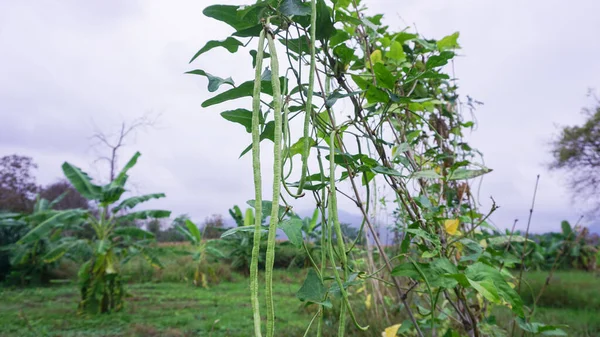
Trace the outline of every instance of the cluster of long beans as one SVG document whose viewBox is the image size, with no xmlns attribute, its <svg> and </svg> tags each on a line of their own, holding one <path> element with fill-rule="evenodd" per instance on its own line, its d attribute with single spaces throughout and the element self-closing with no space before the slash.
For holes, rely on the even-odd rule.
<svg viewBox="0 0 600 337">
<path fill-rule="evenodd" d="M 270 55 L 271 79 L 273 98 L 272 108 L 274 115 L 273 190 L 272 205 L 269 224 L 265 267 L 266 287 L 265 291 L 267 312 L 266 335 L 270 337 L 274 336 L 275 318 L 272 283 L 276 231 L 279 220 L 279 207 L 281 187 L 282 183 L 290 195 L 296 198 L 303 196 L 304 188 L 308 174 L 308 161 L 311 144 L 311 122 L 315 122 L 313 110 L 313 98 L 316 68 L 316 0 L 311 0 L 310 53 L 310 66 L 303 127 L 302 150 L 302 164 L 300 178 L 296 193 L 292 193 L 287 187 L 285 180 L 288 175 L 282 177 L 282 171 L 287 158 L 282 148 L 282 138 L 289 139 L 288 101 L 282 96 L 279 75 L 279 65 L 273 32 L 269 28 L 269 19 L 265 20 L 258 41 L 253 95 L 252 136 L 252 149 L 255 191 L 255 211 L 256 209 L 254 240 L 250 270 L 250 280 L 255 336 L 262 336 L 258 286 L 258 260 L 260 247 L 262 203 L 262 187 L 260 157 L 260 128 L 262 72 L 266 41 Z M 364 330 L 368 328 L 359 325 L 351 308 L 344 282 L 349 276 L 349 268 L 346 247 L 338 218 L 335 170 L 335 146 L 338 135 L 331 112 L 332 123 L 329 138 L 329 192 L 323 190 L 318 198 L 323 221 L 321 240 L 321 267 L 313 265 L 322 282 L 328 260 L 331 264 L 335 281 L 339 288 L 341 296 L 338 336 L 344 336 L 346 321 L 346 315 L 349 314 L 353 322 L 359 329 Z M 319 316 L 317 336 L 322 336 L 324 306 L 321 306 L 311 323 Z M 323 163 L 319 152 L 319 166 L 322 178 L 322 184 L 326 184 Z M 338 261 L 343 271 L 343 279 L 337 269 Z M 334 244 L 334 234 L 336 239 Z"/>
<path fill-rule="evenodd" d="M 274 335 L 275 312 L 273 299 L 272 280 L 276 231 L 279 219 L 279 207 L 281 182 L 285 185 L 285 179 L 282 175 L 282 140 L 284 132 L 289 139 L 289 126 L 287 105 L 281 94 L 278 57 L 273 34 L 270 30 L 268 18 L 259 34 L 256 62 L 252 110 L 252 150 L 255 191 L 255 208 L 256 212 L 254 238 L 250 271 L 251 302 L 252 302 L 255 336 L 262 336 L 258 283 L 258 260 L 260 247 L 262 203 L 262 186 L 260 156 L 260 118 L 262 73 L 266 39 L 270 55 L 271 79 L 273 98 L 272 106 L 275 126 L 274 133 L 273 193 L 268 235 L 265 272 L 266 280 L 266 287 L 265 291 L 267 315 L 266 334 L 270 337 Z M 296 193 L 289 193 L 296 198 L 302 196 L 308 170 L 308 160 L 310 148 L 310 125 L 313 108 L 312 102 L 316 63 L 315 52 L 316 20 L 316 0 L 311 0 L 310 54 L 311 58 L 303 131 L 302 164 L 300 182 Z M 344 270 L 344 277 L 348 277 L 348 271 L 344 244 L 340 226 L 337 220 L 337 203 L 335 199 L 335 180 L 333 160 L 331 155 L 331 174 L 328 215 L 330 224 L 327 228 L 335 227 L 338 249 Z M 335 267 L 335 261 L 331 237 L 333 232 L 322 232 L 322 252 L 321 267 L 317 271 L 321 278 L 326 265 L 325 235 L 329 236 L 329 255 L 331 262 Z M 335 268 L 333 268 L 344 299 L 341 306 L 340 327 L 340 335 L 344 334 L 345 317 L 346 309 L 349 305 L 346 292 L 343 286 L 343 281 Z M 321 335 L 322 326 L 322 306 L 318 313 L 321 317 L 319 321 L 318 335 Z M 284 111 L 282 124 L 282 105 Z"/>
</svg>

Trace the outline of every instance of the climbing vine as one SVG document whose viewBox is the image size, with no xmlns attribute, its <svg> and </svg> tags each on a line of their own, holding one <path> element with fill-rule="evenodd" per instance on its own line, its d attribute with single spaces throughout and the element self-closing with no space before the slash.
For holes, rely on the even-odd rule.
<svg viewBox="0 0 600 337">
<path fill-rule="evenodd" d="M 254 68 L 254 78 L 241 83 L 197 69 L 188 72 L 208 78 L 208 92 L 221 91 L 201 104 L 203 108 L 235 100 L 241 108 L 221 112 L 225 119 L 242 125 L 252 138 L 252 144 L 242 151 L 242 156 L 251 151 L 254 174 L 255 198 L 248 203 L 260 214 L 270 213 L 269 225 L 263 226 L 258 215 L 254 227 L 254 244 L 250 269 L 251 300 L 254 317 L 254 336 L 262 336 L 258 270 L 259 242 L 263 232 L 268 232 L 265 274 L 266 336 L 276 336 L 275 305 L 272 289 L 272 276 L 276 228 L 281 228 L 293 244 L 305 249 L 312 266 L 298 293 L 299 300 L 314 304 L 315 312 L 305 332 L 308 336 L 316 320 L 316 336 L 323 336 L 325 313 L 336 308 L 339 314 L 337 336 L 343 336 L 350 325 L 359 330 L 371 329 L 355 315 L 353 298 L 367 281 L 379 285 L 370 289 L 381 306 L 387 297 L 405 314 L 406 320 L 384 331 L 389 336 L 403 333 L 418 336 L 477 336 L 500 335 L 490 310 L 495 306 L 504 306 L 513 312 L 516 326 L 527 332 L 532 326 L 521 298 L 513 288 L 518 282 L 507 269 L 516 262 L 503 247 L 509 240 L 519 240 L 518 236 L 489 238 L 481 233 L 496 205 L 482 212 L 471 189 L 473 181 L 490 172 L 482 163 L 481 154 L 465 141 L 463 133 L 475 126 L 469 117 L 479 102 L 467 97 L 466 101 L 459 96 L 457 82 L 449 70 L 459 48 L 459 32 L 437 39 L 427 39 L 407 29 L 395 31 L 383 23 L 383 15 L 369 15 L 364 0 L 266 0 L 247 5 L 211 5 L 204 10 L 204 15 L 230 26 L 235 31 L 223 40 L 208 41 L 193 57 L 190 63 L 216 47 L 239 54 L 246 49 L 252 58 L 247 65 Z M 381 242 L 369 208 L 376 203 L 376 186 L 386 186 L 386 194 L 395 206 L 393 230 L 400 235 L 390 249 Z M 338 217 L 339 198 L 349 199 L 363 216 L 359 237 L 368 236 L 367 253 L 356 242 L 344 237 Z M 293 199 L 314 197 L 317 211 L 311 223 L 321 220 L 320 255 L 308 249 L 307 241 L 314 238 L 314 225 L 306 226 L 292 208 Z M 273 197 L 263 201 L 260 143 L 267 140 L 273 142 Z M 353 257 L 362 254 L 370 257 L 367 266 Z M 243 98 L 252 97 L 252 110 L 246 110 Z M 545 331 L 560 332 L 556 327 L 544 326 Z M 270 67 L 264 67 L 263 61 L 270 58 Z"/>
</svg>

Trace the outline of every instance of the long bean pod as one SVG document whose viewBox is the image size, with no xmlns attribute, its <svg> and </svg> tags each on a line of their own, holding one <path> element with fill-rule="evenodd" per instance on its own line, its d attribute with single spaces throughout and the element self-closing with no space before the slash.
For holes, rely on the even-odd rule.
<svg viewBox="0 0 600 337">
<path fill-rule="evenodd" d="M 254 333 L 255 337 L 262 337 L 259 297 L 258 290 L 258 263 L 260 251 L 260 247 L 262 219 L 262 186 L 260 156 L 260 97 L 262 80 L 261 76 L 264 52 L 265 29 L 262 29 L 259 38 L 256 59 L 256 64 L 252 106 L 253 110 L 252 121 L 252 157 L 254 177 L 255 197 L 254 238 L 250 269 L 250 283 L 254 325 Z"/>
<path fill-rule="evenodd" d="M 279 74 L 279 67 L 277 53 L 273 36 L 271 32 L 266 32 L 267 40 L 271 57 L 271 82 L 273 91 L 274 131 L 274 152 L 273 175 L 273 192 L 272 205 L 268 235 L 266 258 L 266 295 L 267 317 L 267 325 L 266 332 L 268 337 L 274 337 L 275 316 L 273 298 L 273 284 L 272 284 L 276 231 L 279 220 L 279 204 L 282 166 L 282 150 L 281 146 L 282 140 L 282 128 L 281 111 L 282 101 Z"/>
<path fill-rule="evenodd" d="M 345 288 L 342 280 L 336 267 L 332 238 L 334 229 L 337 237 L 337 245 L 344 272 L 344 276 L 347 280 L 348 274 L 348 269 L 345 245 L 343 239 L 341 228 L 338 217 L 337 202 L 335 183 L 335 146 L 336 132 L 334 129 L 330 134 L 330 195 L 328 203 L 329 241 L 329 257 L 332 267 L 335 279 L 339 287 L 343 300 L 341 306 L 339 323 L 338 336 L 344 336 L 345 320 L 345 312 L 347 309 L 355 326 L 362 331 L 367 330 L 368 326 L 364 327 L 358 324 L 354 313 L 350 305 L 347 292 Z"/>
<path fill-rule="evenodd" d="M 316 6 L 316 0 L 311 0 L 311 14 L 310 37 L 310 65 L 308 89 L 305 112 L 305 116 L 303 132 L 303 142 L 302 163 L 301 174 L 297 195 L 302 195 L 305 181 L 307 175 L 308 159 L 310 152 L 310 136 L 309 138 L 310 123 L 312 112 L 312 104 L 316 65 L 316 49 L 315 45 L 316 41 L 316 19 L 317 15 Z"/>
</svg>

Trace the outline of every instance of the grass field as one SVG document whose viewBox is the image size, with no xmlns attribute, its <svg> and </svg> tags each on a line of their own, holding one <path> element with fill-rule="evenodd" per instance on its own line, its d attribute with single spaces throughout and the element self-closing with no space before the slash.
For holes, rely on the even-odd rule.
<svg viewBox="0 0 600 337">
<path fill-rule="evenodd" d="M 248 285 L 245 279 L 238 276 L 234 282 L 224 282 L 209 289 L 198 288 L 184 283 L 147 283 L 131 285 L 127 288 L 131 295 L 123 312 L 86 318 L 76 316 L 76 306 L 79 296 L 74 285 L 67 285 L 43 288 L 0 290 L 0 336 L 171 336 L 250 336 L 252 332 L 252 313 L 249 301 Z M 301 336 L 311 318 L 310 311 L 315 309 L 303 309 L 302 303 L 294 296 L 298 286 L 278 276 L 274 291 L 278 308 L 279 333 L 288 336 Z"/>
<path fill-rule="evenodd" d="M 247 279 L 236 273 L 226 276 L 224 280 L 206 289 L 195 287 L 188 282 L 176 282 L 175 270 L 171 270 L 171 275 L 162 275 L 164 282 L 143 282 L 146 277 L 137 276 L 127 288 L 131 295 L 124 310 L 119 313 L 86 318 L 76 316 L 76 307 L 79 295 L 74 284 L 69 284 L 40 288 L 13 289 L 0 287 L 0 336 L 151 336 L 164 336 L 168 337 L 185 336 L 251 336 L 253 331 Z M 594 274 L 579 272 L 558 272 L 541 299 L 533 321 L 549 324 L 568 324 L 568 336 L 583 337 L 600 336 L 600 278 Z M 278 321 L 276 336 L 302 336 L 315 311 L 315 306 L 305 307 L 294 295 L 301 285 L 305 271 L 299 270 L 275 270 L 275 297 Z M 371 324 L 372 328 L 367 333 L 359 333 L 349 328 L 348 336 L 380 336 L 382 329 L 389 323 L 365 309 L 361 302 L 356 302 L 356 310 L 361 322 Z M 546 273 L 533 272 L 526 274 L 527 285 L 521 292 L 528 306 L 532 303 L 532 290 L 535 294 L 545 280 Z M 509 316 L 503 309 L 493 310 L 500 325 L 509 328 Z M 326 336 L 335 336 L 335 314 L 330 313 L 327 321 Z M 391 320 L 403 321 L 399 315 Z"/>
<path fill-rule="evenodd" d="M 585 337 L 600 337 L 600 275 L 581 271 L 558 271 L 554 276 L 539 301 L 535 313 L 534 321 L 543 322 L 549 324 L 564 324 L 569 325 L 571 329 L 566 329 L 570 336 Z M 547 272 L 530 272 L 526 276 L 528 286 L 524 286 L 521 294 L 527 304 L 531 305 L 534 297 L 545 282 L 547 276 Z"/>
</svg>

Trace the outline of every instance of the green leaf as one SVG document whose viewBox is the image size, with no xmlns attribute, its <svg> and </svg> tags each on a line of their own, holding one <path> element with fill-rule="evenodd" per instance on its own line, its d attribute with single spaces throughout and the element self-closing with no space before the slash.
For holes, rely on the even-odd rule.
<svg viewBox="0 0 600 337">
<path fill-rule="evenodd" d="M 303 244 L 302 225 L 302 220 L 298 218 L 290 218 L 280 223 L 278 227 L 282 229 L 288 238 L 288 239 L 295 247 L 301 248 Z"/>
<path fill-rule="evenodd" d="M 525 238 L 521 236 L 515 235 L 511 237 L 507 235 L 503 236 L 500 236 L 488 238 L 488 241 L 490 245 L 497 246 L 501 246 L 506 244 L 510 241 L 512 243 L 517 243 L 524 242 Z M 532 240 L 528 239 L 527 241 L 529 242 L 533 242 Z"/>
<path fill-rule="evenodd" d="M 136 164 L 138 159 L 141 155 L 141 153 L 137 151 L 122 169 L 115 179 L 110 185 L 124 187 L 126 182 L 128 178 L 127 172 Z"/>
<path fill-rule="evenodd" d="M 296 294 L 297 298 L 304 302 L 304 301 L 316 303 L 321 303 L 325 300 L 326 290 L 324 286 L 322 281 L 314 270 L 311 268 L 308 272 L 306 279 L 304 280 L 303 284 Z"/>
<path fill-rule="evenodd" d="M 367 89 L 366 96 L 368 103 L 372 104 L 377 103 L 388 103 L 390 99 L 388 94 L 383 90 L 371 85 L 371 86 Z"/>
<path fill-rule="evenodd" d="M 420 280 L 421 279 L 420 274 L 413 263 L 409 263 L 407 262 L 394 267 L 391 274 L 394 276 L 402 276 L 411 278 L 416 280 Z"/>
<path fill-rule="evenodd" d="M 102 187 L 102 195 L 99 201 L 103 204 L 105 205 L 109 205 L 114 203 L 120 199 L 123 194 L 126 191 L 124 187 L 113 185 L 115 184 L 109 184 Z"/>
<path fill-rule="evenodd" d="M 145 239 L 154 238 L 155 236 L 154 234 L 150 232 L 137 227 L 134 227 L 130 226 L 128 227 L 121 227 L 114 230 L 114 234 L 121 236 L 128 236 L 134 238 L 141 239 Z"/>
<path fill-rule="evenodd" d="M 176 225 L 175 228 L 189 240 L 192 244 L 196 244 L 197 242 L 195 237 L 185 228 L 180 225 Z"/>
<path fill-rule="evenodd" d="M 325 101 L 325 105 L 328 107 L 332 107 L 336 103 L 338 99 L 353 96 L 358 95 L 365 91 L 361 90 L 348 93 L 340 93 L 342 92 L 336 90 L 327 97 Z"/>
<path fill-rule="evenodd" d="M 366 90 L 373 84 L 370 82 L 358 75 L 352 74 L 351 76 L 353 80 L 359 88 L 363 90 Z"/>
<path fill-rule="evenodd" d="M 423 263 L 404 263 L 397 266 L 392 270 L 392 275 L 409 277 L 415 280 L 423 280 L 427 279 L 431 287 L 441 287 L 450 289 L 456 286 L 456 282 L 454 279 L 446 277 L 446 275 L 457 273 L 456 267 L 448 260 L 444 258 L 434 259 L 431 264 Z"/>
<path fill-rule="evenodd" d="M 476 262 L 483 253 L 483 249 L 480 244 L 470 239 L 464 238 L 459 241 L 459 242 L 465 246 L 470 253 L 471 254 L 464 254 L 460 259 L 461 262 L 468 261 L 472 261 Z"/>
<path fill-rule="evenodd" d="M 269 121 L 265 126 L 260 136 L 260 141 L 262 141 L 266 139 L 268 139 L 272 141 L 274 140 L 274 125 L 275 127 L 274 121 Z M 242 152 L 239 157 L 241 158 L 242 156 L 251 150 L 252 146 L 252 144 L 251 144 L 245 148 Z"/>
<path fill-rule="evenodd" d="M 87 174 L 77 167 L 65 162 L 62 166 L 62 170 L 66 177 L 75 189 L 84 197 L 89 200 L 97 200 L 101 198 L 102 188 L 99 186 L 92 183 L 91 180 L 92 180 Z"/>
<path fill-rule="evenodd" d="M 121 210 L 131 209 L 143 202 L 145 202 L 149 200 L 154 199 L 164 198 L 166 194 L 162 193 L 158 193 L 154 194 L 150 194 L 139 196 L 128 198 L 124 200 L 117 206 L 112 209 L 112 213 L 116 213 Z"/>
<path fill-rule="evenodd" d="M 283 14 L 287 16 L 305 16 L 311 14 L 311 9 L 310 4 L 306 2 L 306 3 L 300 0 L 283 0 L 278 10 Z"/>
<path fill-rule="evenodd" d="M 488 173 L 492 171 L 493 170 L 488 168 L 484 168 L 477 170 L 471 170 L 462 168 L 458 168 L 450 173 L 448 180 L 462 180 L 471 179 Z"/>
<path fill-rule="evenodd" d="M 216 248 L 211 246 L 207 246 L 206 248 L 206 252 L 211 255 L 215 257 L 221 258 L 225 258 L 226 257 L 222 251 Z"/>
<path fill-rule="evenodd" d="M 202 241 L 202 237 L 201 232 L 200 232 L 198 227 L 191 221 L 188 219 L 186 219 L 185 224 L 188 230 L 194 238 L 196 242 L 200 243 Z"/>
<path fill-rule="evenodd" d="M 17 213 L 0 213 L 0 226 L 24 226 L 28 224 L 28 222 L 23 220 L 22 217 L 24 215 Z"/>
<path fill-rule="evenodd" d="M 346 41 L 350 40 L 351 37 L 349 33 L 348 33 L 343 30 L 336 30 L 334 35 L 330 37 L 330 47 L 334 47 Z"/>
<path fill-rule="evenodd" d="M 410 33 L 404 32 L 406 31 L 400 31 L 402 32 L 397 33 L 393 36 L 393 40 L 403 44 L 408 41 L 418 38 L 418 35 Z"/>
<path fill-rule="evenodd" d="M 272 205 L 272 201 L 268 200 L 263 200 L 262 203 L 262 215 L 263 219 L 271 215 Z M 281 218 L 283 215 L 285 211 L 286 207 L 282 205 L 279 205 L 279 217 Z M 255 203 L 257 202 L 253 199 L 247 201 L 247 204 L 253 208 L 255 208 Z"/>
<path fill-rule="evenodd" d="M 243 222 L 244 226 L 250 226 L 254 224 L 255 220 L 254 216 L 254 212 L 252 209 L 248 208 L 245 213 Z"/>
<path fill-rule="evenodd" d="M 292 145 L 289 149 L 289 155 L 290 157 L 294 157 L 295 155 L 302 154 L 304 149 L 304 143 L 305 139 L 306 138 L 302 137 Z M 316 145 L 316 141 L 312 138 L 309 137 L 309 150 Z"/>
<path fill-rule="evenodd" d="M 390 176 L 405 177 L 400 172 L 392 168 L 387 167 L 380 165 L 377 166 L 372 168 L 371 167 L 371 171 L 375 173 L 385 174 L 386 175 Z"/>
<path fill-rule="evenodd" d="M 495 268 L 480 262 L 478 262 L 466 268 L 465 275 L 469 280 L 480 282 L 485 280 L 492 281 L 497 290 L 499 297 L 510 304 L 514 313 L 520 316 L 524 316 L 523 305 L 523 301 L 519 295 L 507 282 L 504 275 Z"/>
<path fill-rule="evenodd" d="M 443 66 L 447 64 L 449 60 L 453 58 L 455 54 L 453 52 L 445 51 L 440 53 L 440 55 L 434 55 L 428 58 L 426 64 L 426 68 L 428 69 L 432 69 L 434 68 Z"/>
<path fill-rule="evenodd" d="M 225 23 L 231 26 L 237 31 L 243 30 L 253 26 L 260 22 L 253 20 L 257 18 L 250 15 L 243 16 L 238 10 L 241 6 L 227 5 L 213 5 L 205 8 L 203 12 L 204 15 Z M 246 11 L 246 15 L 247 13 L 250 11 Z"/>
<path fill-rule="evenodd" d="M 142 253 L 143 256 L 150 265 L 154 267 L 161 268 L 162 270 L 163 266 L 159 259 L 155 256 L 146 252 Z"/>
<path fill-rule="evenodd" d="M 186 72 L 186 74 L 193 74 L 207 77 L 208 81 L 208 91 L 211 92 L 215 92 L 220 86 L 224 84 L 228 84 L 234 87 L 235 87 L 235 83 L 231 77 L 229 77 L 226 79 L 221 78 L 210 74 L 205 72 L 206 71 L 199 69 L 198 69 Z"/>
<path fill-rule="evenodd" d="M 316 30 L 316 39 L 319 40 L 327 39 L 332 36 L 335 31 L 334 25 L 331 16 L 328 5 L 326 4 L 324 0 L 317 0 L 317 7 Z"/>
<path fill-rule="evenodd" d="M 279 40 L 288 50 L 293 52 L 297 54 L 306 54 L 310 53 L 307 36 L 303 35 L 298 38 L 294 39 L 279 39 Z"/>
<path fill-rule="evenodd" d="M 222 112 L 221 115 L 223 118 L 229 121 L 243 125 L 248 133 L 250 133 L 252 129 L 252 111 L 245 109 L 238 109 L 234 110 L 230 110 Z"/>
<path fill-rule="evenodd" d="M 249 233 L 247 232 L 253 233 L 255 229 L 254 226 L 239 226 L 241 227 L 236 227 L 228 230 L 223 233 L 222 234 L 220 238 L 223 239 L 238 233 Z M 269 231 L 266 229 L 261 229 L 262 234 L 263 233 L 267 233 Z"/>
<path fill-rule="evenodd" d="M 214 105 L 228 101 L 244 97 L 251 97 L 253 94 L 254 81 L 248 81 L 241 84 L 237 87 L 230 89 L 211 98 L 203 102 L 201 106 L 205 108 Z M 266 81 L 261 81 L 261 92 L 272 96 L 273 94 L 272 85 L 270 80 Z M 281 88 L 282 92 L 287 82 L 287 78 L 283 77 L 280 77 Z"/>
<path fill-rule="evenodd" d="M 441 178 L 441 176 L 433 170 L 422 170 L 424 171 L 420 171 L 414 172 L 411 176 L 411 178 L 419 178 L 432 179 L 436 179 Z"/>
<path fill-rule="evenodd" d="M 19 246 L 18 246 L 13 249 L 12 250 L 11 255 L 9 261 L 10 265 L 17 266 L 17 265 L 28 264 L 30 255 L 30 250 L 25 247 Z"/>
<path fill-rule="evenodd" d="M 236 39 L 232 37 L 228 37 L 224 40 L 212 40 L 207 42 L 191 59 L 189 63 L 193 62 L 197 57 L 208 51 L 217 47 L 222 47 L 226 49 L 231 53 L 237 52 L 238 48 L 244 44 Z"/>
<path fill-rule="evenodd" d="M 468 279 L 470 285 L 485 298 L 494 303 L 500 303 L 500 297 L 496 288 L 491 280 L 474 281 L 470 279 Z"/>
<path fill-rule="evenodd" d="M 390 71 L 386 67 L 383 63 L 376 63 L 373 67 L 375 74 L 377 80 L 379 85 L 390 90 L 395 88 L 396 79 Z"/>
<path fill-rule="evenodd" d="M 252 68 L 255 68 L 256 66 L 256 59 L 257 51 L 255 50 L 250 50 L 250 52 L 249 52 L 252 58 Z M 263 55 L 263 59 L 265 59 L 270 58 L 270 54 L 266 52 L 264 52 Z"/>
<path fill-rule="evenodd" d="M 572 236 L 573 233 L 572 228 L 569 222 L 567 221 L 562 221 L 561 224 L 562 233 L 564 237 L 565 240 L 571 239 L 575 239 Z"/>
<path fill-rule="evenodd" d="M 568 336 L 568 334 L 560 328 L 568 328 L 568 325 L 546 325 L 542 323 L 532 322 L 527 322 L 523 317 L 517 317 L 515 320 L 520 328 L 525 331 L 534 334 L 539 334 L 547 336 Z"/>
<path fill-rule="evenodd" d="M 118 221 L 123 221 L 144 220 L 150 218 L 165 218 L 170 217 L 171 211 L 161 210 L 145 210 L 141 211 L 133 212 L 123 216 L 117 218 Z"/>
<path fill-rule="evenodd" d="M 352 60 L 356 58 L 354 49 L 350 48 L 344 44 L 339 44 L 341 45 L 336 46 L 333 50 L 334 55 L 336 56 L 344 67 L 349 64 Z"/>
<path fill-rule="evenodd" d="M 437 45 L 433 43 L 426 40 L 419 38 L 414 39 L 414 40 L 417 44 L 421 46 L 425 49 L 431 51 L 435 50 L 437 46 Z"/>
<path fill-rule="evenodd" d="M 259 37 L 260 33 L 263 29 L 264 28 L 263 24 L 257 24 L 255 25 L 245 29 L 239 30 L 232 34 L 233 36 L 242 37 Z"/>
<path fill-rule="evenodd" d="M 402 43 L 401 43 L 397 41 L 393 41 L 390 47 L 390 51 L 386 54 L 387 57 L 397 62 L 402 62 L 406 60 L 406 55 L 403 49 Z"/>
<path fill-rule="evenodd" d="M 459 32 L 456 32 L 443 38 L 437 42 L 437 48 L 441 51 L 460 48 L 459 44 L 458 44 L 457 40 L 459 36 Z"/>
<path fill-rule="evenodd" d="M 66 242 L 64 242 L 48 252 L 48 253 L 44 255 L 43 260 L 46 263 L 51 263 L 57 261 L 61 258 L 73 247 L 76 242 L 70 241 Z M 79 240 L 77 241 L 82 241 L 86 242 L 83 240 Z"/>
<path fill-rule="evenodd" d="M 51 209 L 64 199 L 69 193 L 69 189 L 61 194 L 48 204 L 48 209 Z"/>
<path fill-rule="evenodd" d="M 21 238 L 18 242 L 20 244 L 25 244 L 35 242 L 47 236 L 51 230 L 58 226 L 64 225 L 64 224 L 74 220 L 75 219 L 79 219 L 83 217 L 87 214 L 86 210 L 77 209 L 68 210 L 59 212 L 44 221 L 30 231 Z"/>
<path fill-rule="evenodd" d="M 36 213 L 44 211 L 49 209 L 49 202 L 47 199 L 43 198 L 39 199 L 39 194 L 35 197 L 38 198 L 38 199 L 34 205 L 33 212 L 34 213 Z"/>
</svg>

